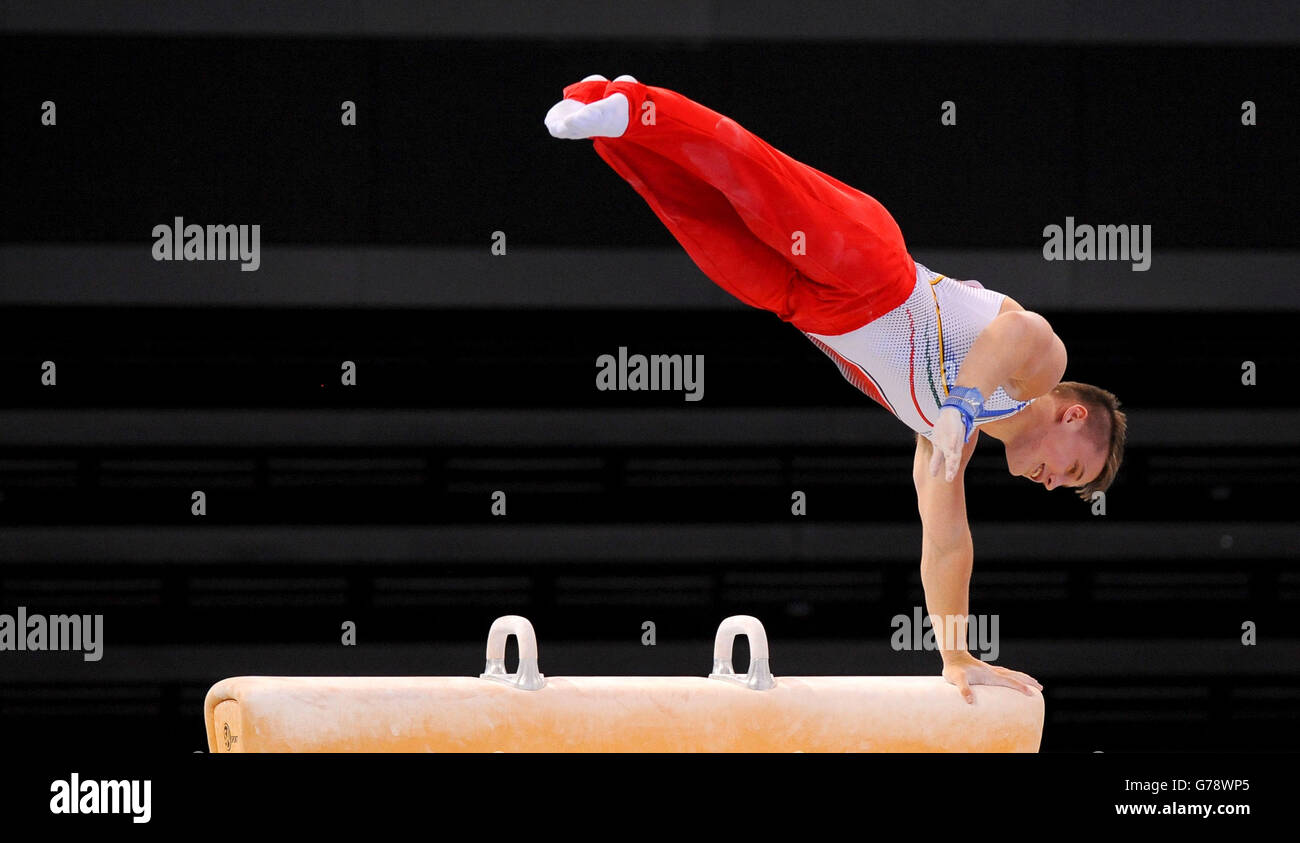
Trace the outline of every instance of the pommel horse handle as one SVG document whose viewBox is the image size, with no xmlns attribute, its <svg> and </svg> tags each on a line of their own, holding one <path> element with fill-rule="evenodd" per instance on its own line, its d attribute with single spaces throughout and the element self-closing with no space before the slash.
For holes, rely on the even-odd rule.
<svg viewBox="0 0 1300 843">
<path fill-rule="evenodd" d="M 770 671 L 768 643 L 763 625 L 756 617 L 745 615 L 727 617 L 720 625 L 715 638 L 713 667 L 709 677 L 742 685 L 754 690 L 769 690 L 777 684 Z M 732 664 L 733 643 L 736 635 L 745 635 L 749 641 L 750 655 L 749 671 L 745 677 L 735 675 Z"/>
<path fill-rule="evenodd" d="M 489 631 L 486 649 L 486 667 L 480 678 L 500 682 L 521 690 L 533 691 L 544 687 L 546 683 L 545 677 L 538 670 L 538 649 L 534 629 L 526 618 L 516 615 L 498 617 L 493 623 Z M 516 637 L 519 653 L 518 671 L 512 674 L 505 671 L 505 652 L 507 640 L 511 635 Z"/>
</svg>

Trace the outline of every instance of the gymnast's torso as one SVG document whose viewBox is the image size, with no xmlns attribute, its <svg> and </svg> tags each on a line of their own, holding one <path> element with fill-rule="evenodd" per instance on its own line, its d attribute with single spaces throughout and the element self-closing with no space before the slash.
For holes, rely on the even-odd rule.
<svg viewBox="0 0 1300 843">
<path fill-rule="evenodd" d="M 917 432 L 928 437 L 949 389 L 978 334 L 998 315 L 1007 296 L 974 284 L 942 276 L 917 263 L 915 284 L 910 296 L 898 307 L 862 327 L 841 335 L 804 334 L 836 363 L 847 380 Z M 1015 414 L 1032 402 L 1015 400 L 1000 387 L 990 395 L 975 422 L 976 426 Z"/>
</svg>

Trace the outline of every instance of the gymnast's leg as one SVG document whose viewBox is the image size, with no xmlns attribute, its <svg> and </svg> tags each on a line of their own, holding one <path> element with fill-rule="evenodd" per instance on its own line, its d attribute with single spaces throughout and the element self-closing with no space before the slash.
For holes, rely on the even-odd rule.
<svg viewBox="0 0 1300 843">
<path fill-rule="evenodd" d="M 798 271 L 750 231 L 723 193 L 673 161 L 636 144 L 610 144 L 599 138 L 594 146 L 598 154 L 640 194 L 663 224 L 667 227 L 704 274 L 737 299 L 790 321 L 795 315 L 790 292 L 796 287 Z M 557 110 L 573 112 L 573 105 L 603 98 L 608 82 L 599 78 L 566 87 L 565 98 L 548 116 L 548 127 Z"/>
<path fill-rule="evenodd" d="M 565 88 L 565 98 L 575 102 L 554 107 L 547 124 L 558 137 L 594 136 L 597 152 L 638 190 L 706 274 L 738 298 L 774 312 L 807 332 L 835 334 L 855 329 L 899 305 L 913 289 L 916 271 L 895 221 L 876 200 L 772 148 L 735 122 L 673 92 L 621 78 L 610 84 L 595 78 Z M 796 271 L 780 271 L 772 256 Z M 746 238 L 735 227 L 736 220 L 753 236 Z M 755 262 L 764 270 L 754 277 Z"/>
</svg>

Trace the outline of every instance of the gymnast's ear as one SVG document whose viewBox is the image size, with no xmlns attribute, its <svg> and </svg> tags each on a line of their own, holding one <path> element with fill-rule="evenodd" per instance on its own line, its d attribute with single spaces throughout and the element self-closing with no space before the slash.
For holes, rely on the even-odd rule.
<svg viewBox="0 0 1300 843">
<path fill-rule="evenodd" d="M 1077 402 L 1065 403 L 1060 416 L 1060 422 L 1086 421 L 1089 415 L 1089 410 L 1084 404 Z"/>
</svg>

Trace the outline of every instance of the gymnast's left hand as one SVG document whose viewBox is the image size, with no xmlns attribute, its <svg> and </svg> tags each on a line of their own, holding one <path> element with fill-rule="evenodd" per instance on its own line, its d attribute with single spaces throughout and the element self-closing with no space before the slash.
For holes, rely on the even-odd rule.
<svg viewBox="0 0 1300 843">
<path fill-rule="evenodd" d="M 965 425 L 960 412 L 952 407 L 944 407 L 940 412 L 938 421 L 933 427 L 929 438 L 932 446 L 932 455 L 929 468 L 931 476 L 937 476 L 942 468 L 946 482 L 953 482 L 961 465 L 965 440 Z"/>
<path fill-rule="evenodd" d="M 1027 674 L 985 662 L 972 656 L 967 652 L 963 651 L 959 653 L 944 653 L 943 679 L 956 686 L 968 704 L 973 704 L 975 700 L 970 685 L 997 685 L 1011 688 L 1031 696 L 1034 688 L 1042 692 L 1042 685 Z"/>
</svg>

